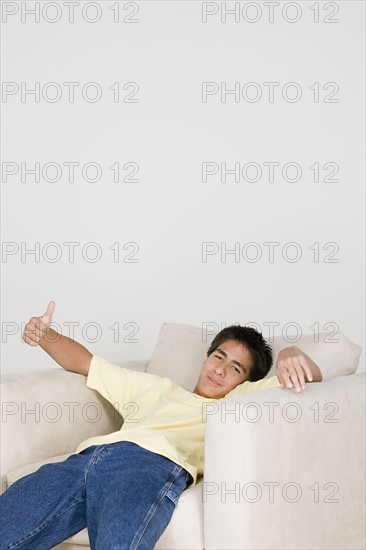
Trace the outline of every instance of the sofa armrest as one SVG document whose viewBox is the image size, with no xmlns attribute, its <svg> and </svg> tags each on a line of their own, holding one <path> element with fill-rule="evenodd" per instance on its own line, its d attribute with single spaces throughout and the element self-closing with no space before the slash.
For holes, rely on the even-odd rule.
<svg viewBox="0 0 366 550">
<path fill-rule="evenodd" d="M 3 375 L 1 381 L 1 428 L 0 432 L 1 464 L 1 488 L 7 471 L 47 458 L 74 452 L 79 443 L 91 437 L 115 431 L 121 427 L 123 419 L 113 406 L 97 392 L 86 387 L 86 377 L 60 368 L 46 370 Z M 123 367 L 145 371 L 148 365 L 147 361 L 128 361 L 118 364 Z"/>
<path fill-rule="evenodd" d="M 203 492 L 205 545 L 206 550 L 221 549 L 337 549 L 365 549 L 365 374 L 356 374 L 336 378 L 320 383 L 308 384 L 303 392 L 298 393 L 291 389 L 275 388 L 211 404 L 206 411 L 205 472 Z"/>
</svg>

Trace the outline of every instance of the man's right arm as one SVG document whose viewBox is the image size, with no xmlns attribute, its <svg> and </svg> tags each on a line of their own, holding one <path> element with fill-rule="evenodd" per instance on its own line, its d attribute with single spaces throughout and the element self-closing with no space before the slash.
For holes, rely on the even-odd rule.
<svg viewBox="0 0 366 550">
<path fill-rule="evenodd" d="M 43 349 L 62 367 L 67 370 L 87 376 L 93 355 L 82 345 L 68 337 L 61 335 L 50 327 L 55 306 L 55 302 L 50 302 L 45 313 L 39 317 L 32 317 L 26 326 L 23 334 L 23 338 L 25 342 L 32 346 L 39 346 Z"/>
</svg>

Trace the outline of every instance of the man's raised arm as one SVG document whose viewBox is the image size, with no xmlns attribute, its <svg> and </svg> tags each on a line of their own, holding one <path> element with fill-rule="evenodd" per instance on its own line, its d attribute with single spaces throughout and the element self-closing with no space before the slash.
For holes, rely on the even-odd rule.
<svg viewBox="0 0 366 550">
<path fill-rule="evenodd" d="M 61 335 L 54 330 L 50 326 L 55 307 L 55 302 L 51 301 L 48 305 L 46 312 L 41 317 L 32 317 L 25 327 L 23 335 L 23 340 L 28 344 L 32 346 L 39 346 L 47 352 L 60 366 L 69 371 L 81 374 L 87 376 L 93 355 L 82 345 L 68 337 Z"/>
</svg>

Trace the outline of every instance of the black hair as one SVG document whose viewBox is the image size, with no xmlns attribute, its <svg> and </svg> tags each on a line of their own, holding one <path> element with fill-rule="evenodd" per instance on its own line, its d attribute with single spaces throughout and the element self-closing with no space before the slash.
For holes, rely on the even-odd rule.
<svg viewBox="0 0 366 550">
<path fill-rule="evenodd" d="M 229 340 L 233 340 L 243 345 L 250 353 L 252 359 L 252 363 L 247 381 L 256 381 L 265 377 L 268 373 L 273 363 L 272 349 L 259 332 L 251 327 L 236 325 L 232 325 L 221 330 L 214 338 L 207 352 L 207 356 L 211 355 L 221 344 Z"/>
</svg>

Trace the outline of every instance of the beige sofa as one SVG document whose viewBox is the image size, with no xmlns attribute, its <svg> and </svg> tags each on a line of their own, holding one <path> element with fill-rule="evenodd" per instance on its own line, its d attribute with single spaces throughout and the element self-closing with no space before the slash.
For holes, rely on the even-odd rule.
<svg viewBox="0 0 366 550">
<path fill-rule="evenodd" d="M 158 542 L 156 549 L 176 550 L 203 549 L 365 549 L 365 374 L 355 374 L 361 349 L 340 334 L 329 342 L 326 335 L 319 335 L 319 342 L 314 342 L 313 334 L 304 336 L 295 343 L 318 363 L 324 375 L 324 382 L 307 384 L 306 390 L 298 394 L 294 390 L 277 388 L 212 403 L 206 411 L 205 470 L 204 479 L 183 493 L 167 529 Z M 80 442 L 94 435 L 115 431 L 124 421 L 108 402 L 85 386 L 85 377 L 65 371 L 55 365 L 53 369 L 2 376 L 1 472 L 2 490 L 9 484 L 38 468 L 42 463 L 62 460 L 71 454 Z M 199 327 L 165 323 L 162 328 L 155 350 L 150 360 L 119 363 L 126 367 L 168 376 L 187 389 L 193 388 L 212 336 L 206 336 Z M 86 528 L 57 547 L 64 550 L 86 550 L 89 546 Z M 281 337 L 271 342 L 275 358 L 280 348 L 291 345 Z"/>
</svg>

